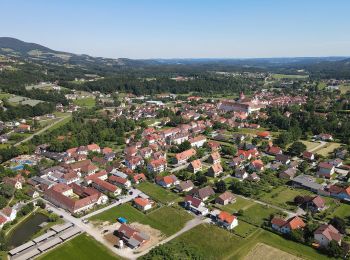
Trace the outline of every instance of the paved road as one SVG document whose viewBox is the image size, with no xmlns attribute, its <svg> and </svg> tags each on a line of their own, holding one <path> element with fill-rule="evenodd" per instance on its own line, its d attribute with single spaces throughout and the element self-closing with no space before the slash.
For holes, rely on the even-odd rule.
<svg viewBox="0 0 350 260">
<path fill-rule="evenodd" d="M 26 138 L 15 144 L 13 145 L 16 146 L 17 146 L 30 140 L 36 135 L 39 135 L 46 131 L 50 128 L 59 123 L 67 118 L 71 116 L 72 115 L 68 115 L 63 117 L 62 117 L 58 120 L 54 122 L 53 123 L 48 125 L 37 132 Z"/>
</svg>

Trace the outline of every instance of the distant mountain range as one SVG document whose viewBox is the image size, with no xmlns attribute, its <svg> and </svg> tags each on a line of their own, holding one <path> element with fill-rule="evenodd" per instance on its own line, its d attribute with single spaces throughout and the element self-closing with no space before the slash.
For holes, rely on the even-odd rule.
<svg viewBox="0 0 350 260">
<path fill-rule="evenodd" d="M 286 70 L 293 69 L 304 69 L 321 75 L 330 72 L 341 72 L 338 74 L 350 74 L 350 57 L 306 57 L 284 58 L 262 58 L 240 59 L 173 59 L 150 59 L 144 60 L 121 58 L 117 59 L 97 57 L 86 55 L 79 55 L 67 52 L 57 51 L 35 43 L 30 43 L 9 37 L 0 37 L 0 55 L 21 59 L 28 60 L 35 62 L 56 64 L 61 65 L 70 65 L 82 67 L 92 67 L 100 69 L 104 67 L 113 69 L 149 67 L 166 66 L 173 68 L 180 67 L 187 67 L 187 66 L 200 68 L 204 67 L 210 70 L 217 69 L 222 69 L 227 67 L 238 68 L 247 68 L 274 69 L 278 68 Z"/>
</svg>

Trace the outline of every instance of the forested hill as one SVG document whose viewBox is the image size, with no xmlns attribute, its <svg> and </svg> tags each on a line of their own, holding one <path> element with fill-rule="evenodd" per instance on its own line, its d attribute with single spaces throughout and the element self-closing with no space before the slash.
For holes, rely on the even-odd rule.
<svg viewBox="0 0 350 260">
<path fill-rule="evenodd" d="M 80 55 L 62 51 L 57 51 L 38 44 L 25 42 L 14 38 L 6 37 L 0 37 L 0 55 L 37 63 L 53 66 L 62 66 L 53 68 L 57 71 L 70 74 L 73 69 L 81 74 L 82 70 L 86 73 L 93 73 L 102 76 L 114 76 L 117 74 L 125 73 L 136 76 L 158 76 L 161 74 L 164 76 L 173 76 L 177 74 L 188 75 L 201 73 L 209 71 L 248 71 L 269 72 L 291 74 L 296 74 L 296 71 L 303 69 L 313 77 L 320 78 L 350 78 L 350 59 L 346 57 L 306 57 L 284 58 L 220 59 L 157 59 L 139 60 L 123 58 L 114 59 L 110 58 L 95 57 L 84 54 Z"/>
</svg>

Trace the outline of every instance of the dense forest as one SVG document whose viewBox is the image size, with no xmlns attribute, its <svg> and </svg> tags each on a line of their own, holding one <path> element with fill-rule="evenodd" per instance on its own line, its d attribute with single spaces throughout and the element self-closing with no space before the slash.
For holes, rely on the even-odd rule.
<svg viewBox="0 0 350 260">
<path fill-rule="evenodd" d="M 241 77 L 224 77 L 220 78 L 209 75 L 202 75 L 193 79 L 179 82 L 166 78 L 159 78 L 149 81 L 132 77 L 124 76 L 117 76 L 103 79 L 78 85 L 73 83 L 65 82 L 64 81 L 63 86 L 71 88 L 77 88 L 82 90 L 95 91 L 100 91 L 106 93 L 116 91 L 132 93 L 136 95 L 161 93 L 168 92 L 179 94 L 193 92 L 216 93 L 223 93 L 234 92 L 238 93 L 243 90 L 247 91 L 254 83 L 252 80 L 240 78 Z"/>
</svg>

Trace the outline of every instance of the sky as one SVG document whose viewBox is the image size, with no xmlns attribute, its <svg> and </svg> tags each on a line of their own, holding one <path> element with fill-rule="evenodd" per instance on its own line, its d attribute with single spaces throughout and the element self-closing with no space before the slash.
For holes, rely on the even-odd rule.
<svg viewBox="0 0 350 260">
<path fill-rule="evenodd" d="M 30 0 L 0 0 L 0 36 L 14 37 L 24 41 L 37 43 L 55 50 L 113 58 L 121 57 L 142 59 L 147 58 L 257 58 L 261 57 L 350 56 L 350 0 L 344 0 Z"/>
</svg>

